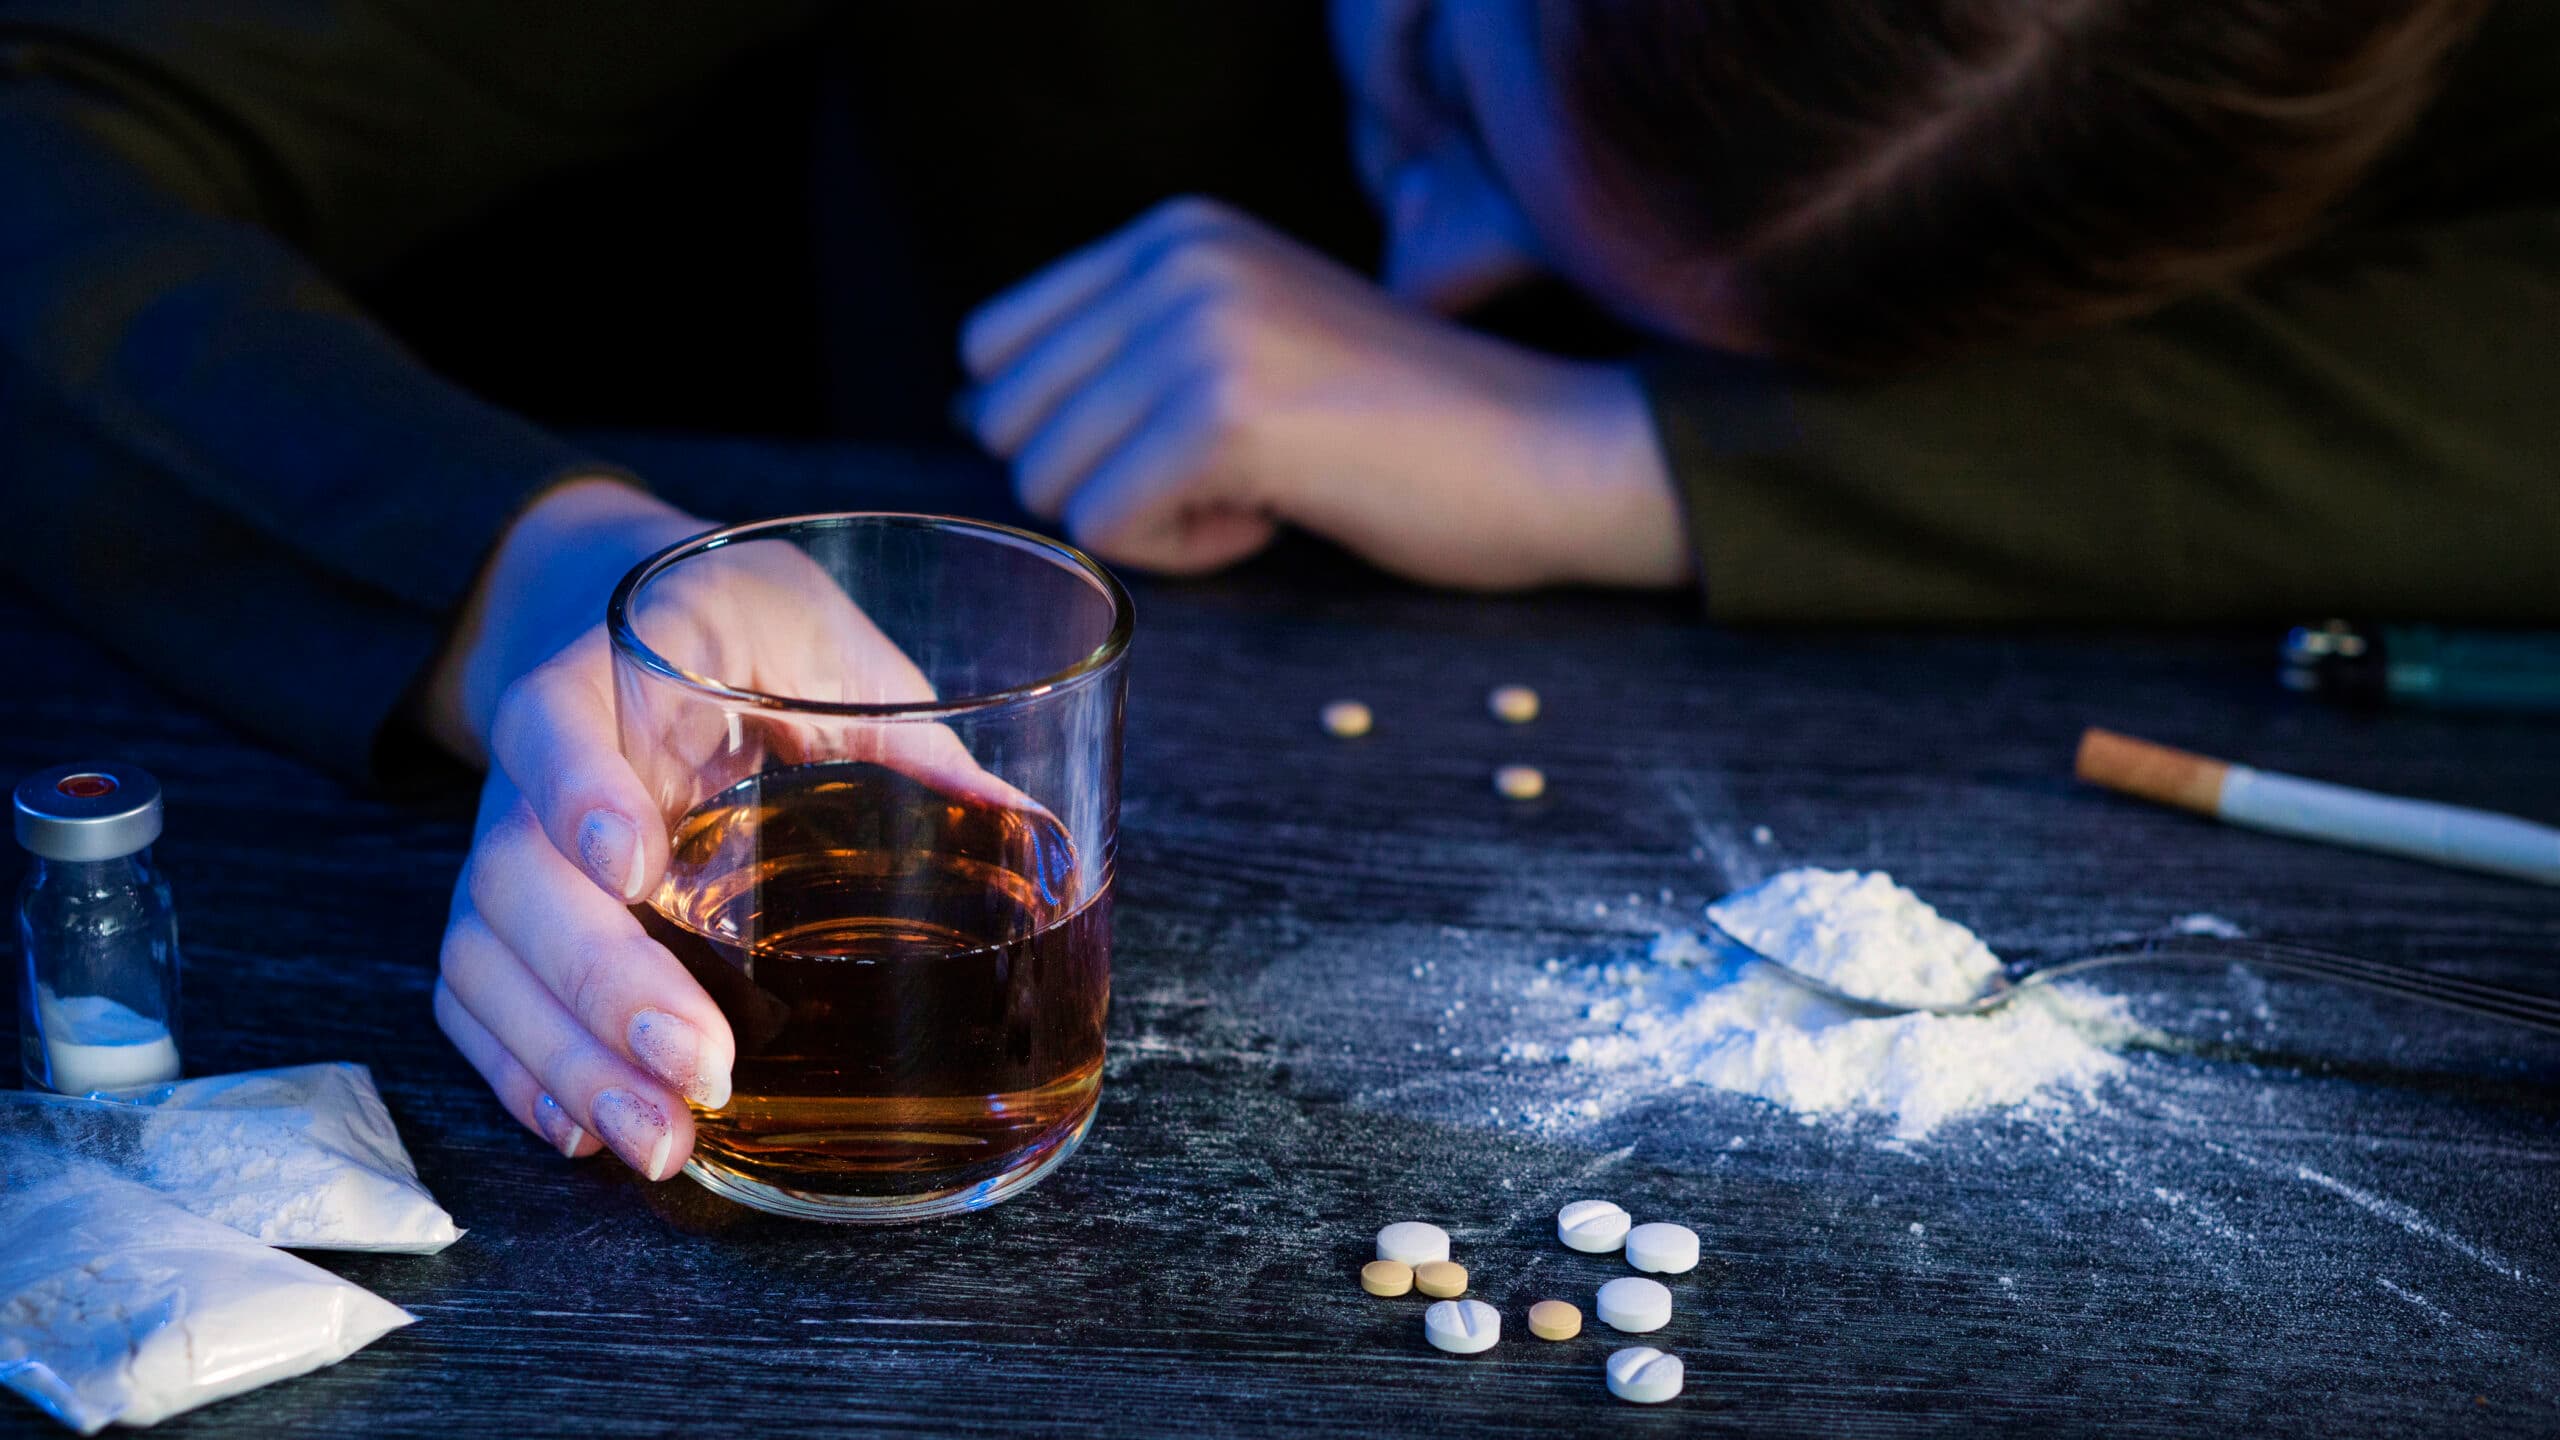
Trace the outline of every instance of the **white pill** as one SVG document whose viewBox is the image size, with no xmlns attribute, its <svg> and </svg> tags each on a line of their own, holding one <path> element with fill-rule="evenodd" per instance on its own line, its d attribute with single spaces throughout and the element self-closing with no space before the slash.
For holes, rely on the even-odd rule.
<svg viewBox="0 0 2560 1440">
<path fill-rule="evenodd" d="M 1379 1231 L 1376 1238 L 1376 1251 L 1378 1259 L 1400 1261 L 1413 1266 L 1449 1259 L 1451 1251 L 1450 1237 L 1441 1227 L 1424 1222 L 1407 1221 L 1390 1224 Z"/>
<path fill-rule="evenodd" d="M 1587 1253 L 1608 1253 L 1618 1250 L 1626 1240 L 1631 1222 L 1628 1212 L 1613 1202 L 1602 1200 L 1581 1200 L 1568 1203 L 1557 1214 L 1558 1237 L 1568 1248 Z"/>
<path fill-rule="evenodd" d="M 1639 1404 L 1657 1404 L 1674 1398 L 1681 1392 L 1685 1368 L 1677 1357 L 1650 1347 L 1639 1346 L 1620 1349 L 1612 1353 L 1606 1363 L 1607 1390 L 1620 1399 Z"/>
<path fill-rule="evenodd" d="M 1500 1338 L 1501 1314 L 1491 1305 L 1477 1299 L 1440 1300 L 1426 1309 L 1424 1316 L 1425 1337 L 1430 1345 L 1448 1353 L 1471 1354 L 1490 1349 Z"/>
<path fill-rule="evenodd" d="M 1599 1319 L 1613 1328 L 1626 1333 L 1643 1333 L 1659 1329 L 1668 1323 L 1672 1312 L 1672 1298 L 1668 1289 L 1657 1281 L 1631 1276 L 1609 1281 L 1598 1289 L 1595 1308 Z"/>
<path fill-rule="evenodd" d="M 1679 1274 L 1694 1270 L 1700 1261 L 1700 1239 L 1689 1227 L 1663 1222 L 1653 1222 L 1635 1227 L 1625 1235 L 1626 1257 L 1636 1269 L 1647 1272 Z"/>
</svg>

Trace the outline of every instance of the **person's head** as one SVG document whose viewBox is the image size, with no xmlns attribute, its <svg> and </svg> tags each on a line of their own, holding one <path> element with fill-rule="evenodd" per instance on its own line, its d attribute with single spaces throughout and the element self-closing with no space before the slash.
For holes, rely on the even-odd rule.
<svg viewBox="0 0 2560 1440">
<path fill-rule="evenodd" d="M 2488 0 L 1334 0 L 1337 45 L 1353 98 L 1357 161 L 1387 220 L 1386 280 L 1400 295 L 1454 309 L 1543 267 L 1645 328 L 1842 373 L 1881 372 L 1982 342 L 2038 335 L 2141 312 L 2300 245 L 2413 122 Z"/>
</svg>

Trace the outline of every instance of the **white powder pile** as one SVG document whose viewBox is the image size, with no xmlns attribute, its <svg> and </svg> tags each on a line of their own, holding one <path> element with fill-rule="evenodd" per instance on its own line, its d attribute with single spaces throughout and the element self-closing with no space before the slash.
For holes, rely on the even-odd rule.
<svg viewBox="0 0 2560 1440">
<path fill-rule="evenodd" d="M 1847 994 L 1897 1005 L 1959 1004 L 1984 994 L 2000 976 L 2000 961 L 1972 931 L 1947 919 L 1884 873 L 1794 869 L 1709 905 L 1708 916 L 1717 926 L 1749 946 Z"/>
<path fill-rule="evenodd" d="M 1887 1118 L 1899 1139 L 1921 1139 L 1949 1120 L 1994 1109 L 2040 1105 L 2092 1089 L 2125 1063 L 2107 1047 L 2140 1033 L 2122 1000 L 2068 983 L 2044 986 L 1984 1016 L 1865 1018 L 1816 996 L 1757 963 L 1734 963 L 1694 933 L 1670 932 L 1656 938 L 1647 962 L 1600 966 L 1585 1017 L 1608 1028 L 1564 1045 L 1560 1059 L 1606 1076 L 1616 1102 L 1687 1084 L 1754 1095 L 1808 1116 L 1867 1114 Z M 1999 961 L 1980 940 L 1883 874 L 1798 869 L 1717 902 L 1708 911 L 1715 924 L 1751 946 L 1847 993 L 1898 1003 L 1949 1003 L 1982 994 L 1999 974 Z M 1552 1046 L 1516 1040 L 1507 1052 L 1516 1060 L 1550 1059 Z"/>
</svg>

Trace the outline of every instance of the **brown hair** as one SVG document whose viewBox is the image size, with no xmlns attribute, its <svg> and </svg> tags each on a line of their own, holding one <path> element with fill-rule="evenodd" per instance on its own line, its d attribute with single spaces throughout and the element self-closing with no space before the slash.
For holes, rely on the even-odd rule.
<svg viewBox="0 0 2560 1440">
<path fill-rule="evenodd" d="M 2486 12 L 2488 0 L 1542 0 L 1567 107 L 1602 198 L 1655 230 L 1701 313 L 1722 306 L 1758 348 L 1822 371 L 1872 375 L 1991 341 L 2030 337 L 2135 314 L 2238 273 L 2311 237 L 2432 98 L 2449 55 Z"/>
</svg>

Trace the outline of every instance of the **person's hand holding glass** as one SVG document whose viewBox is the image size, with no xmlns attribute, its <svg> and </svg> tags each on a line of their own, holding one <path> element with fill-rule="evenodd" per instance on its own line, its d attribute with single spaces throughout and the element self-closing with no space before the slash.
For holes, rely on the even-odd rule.
<svg viewBox="0 0 2560 1440">
<path fill-rule="evenodd" d="M 899 1219 L 993 1202 L 1062 1160 L 1089 1126 L 1099 1085 L 1126 597 L 1091 561 L 1019 531 L 918 517 L 823 517 L 722 532 L 663 554 L 623 582 L 609 624 L 589 627 L 508 679 L 505 655 L 539 651 L 531 616 L 575 613 L 576 600 L 538 592 L 593 584 L 556 556 L 698 530 L 699 524 L 627 492 L 599 500 L 611 522 L 526 540 L 555 564 L 524 563 L 514 534 L 492 567 L 483 622 L 448 671 L 446 715 L 484 714 L 491 776 L 443 951 L 437 1018 L 515 1116 L 573 1157 L 604 1145 L 653 1180 L 686 1163 L 705 1185 L 755 1205 L 827 1218 Z"/>
</svg>

